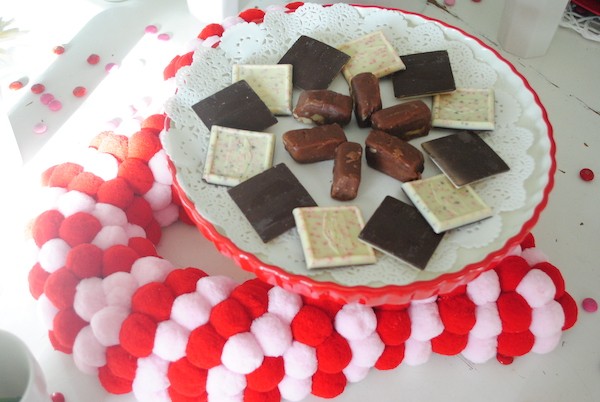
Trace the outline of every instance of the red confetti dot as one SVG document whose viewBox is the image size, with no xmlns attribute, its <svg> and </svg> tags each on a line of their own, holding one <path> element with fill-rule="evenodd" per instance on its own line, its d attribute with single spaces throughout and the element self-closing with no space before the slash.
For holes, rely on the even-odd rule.
<svg viewBox="0 0 600 402">
<path fill-rule="evenodd" d="M 591 298 L 584 298 L 582 302 L 582 306 L 584 310 L 585 311 L 591 313 L 596 312 L 598 309 L 598 304 L 595 299 Z"/>
<path fill-rule="evenodd" d="M 594 178 L 594 173 L 591 169 L 587 168 L 583 168 L 585 169 L 581 169 L 579 173 L 580 177 L 585 181 L 592 181 Z"/>
<path fill-rule="evenodd" d="M 14 81 L 9 84 L 9 89 L 14 90 L 18 90 L 24 87 L 23 83 L 20 81 Z"/>
<path fill-rule="evenodd" d="M 37 94 L 41 94 L 45 91 L 45 87 L 43 84 L 37 83 L 33 85 L 32 84 L 31 91 L 32 93 Z"/>
<path fill-rule="evenodd" d="M 84 87 L 82 86 L 78 86 L 73 89 L 73 95 L 77 97 L 82 97 L 86 95 L 87 91 L 88 90 Z"/>
<path fill-rule="evenodd" d="M 65 48 L 63 46 L 59 45 L 60 46 L 55 46 L 53 49 L 53 53 L 57 55 L 60 55 L 64 53 L 65 52 Z"/>
<path fill-rule="evenodd" d="M 59 392 L 55 392 L 51 394 L 51 398 L 52 402 L 65 402 L 65 398 L 63 394 Z"/>
<path fill-rule="evenodd" d="M 100 60 L 100 56 L 96 54 L 92 54 L 88 56 L 87 61 L 89 64 L 93 65 L 97 64 Z"/>
</svg>

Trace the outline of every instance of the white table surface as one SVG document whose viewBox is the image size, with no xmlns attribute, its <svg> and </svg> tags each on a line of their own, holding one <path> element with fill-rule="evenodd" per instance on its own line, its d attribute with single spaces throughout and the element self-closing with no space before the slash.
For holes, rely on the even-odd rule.
<svg viewBox="0 0 600 402">
<path fill-rule="evenodd" d="M 32 264 L 24 244 L 24 225 L 34 209 L 21 194 L 32 189 L 43 168 L 69 160 L 69 155 L 86 146 L 110 118 L 123 115 L 130 106 L 159 92 L 161 88 L 149 88 L 148 83 L 161 80 L 161 72 L 167 61 L 187 48 L 190 40 L 205 25 L 188 14 L 185 1 L 135 0 L 113 3 L 97 0 L 0 0 L 0 17 L 16 16 L 16 25 L 29 30 L 13 67 L 0 70 L 2 92 L 16 135 L 30 135 L 33 124 L 41 119 L 47 122 L 51 139 L 41 149 L 20 169 L 7 165 L 6 148 L 2 147 L 2 194 L 0 239 L 4 256 L 0 270 L 0 328 L 8 329 L 23 338 L 37 357 L 44 371 L 50 392 L 61 391 L 69 402 L 90 401 L 130 402 L 134 397 L 109 395 L 101 387 L 95 377 L 78 372 L 69 356 L 53 351 L 37 315 L 35 302 L 27 290 L 27 274 Z M 541 58 L 521 59 L 499 50 L 527 78 L 547 109 L 557 145 L 557 165 L 556 184 L 547 206 L 533 231 L 538 245 L 564 275 L 568 291 L 579 302 L 586 297 L 600 298 L 600 214 L 596 211 L 600 200 L 600 43 L 586 40 L 571 30 L 560 27 L 548 52 Z M 565 333 L 557 349 L 546 355 L 528 354 L 506 367 L 494 360 L 476 366 L 459 357 L 433 356 L 426 364 L 416 367 L 402 365 L 397 369 L 384 372 L 373 370 L 365 380 L 349 386 L 335 401 L 345 402 L 356 401 L 600 401 L 600 314 L 580 311 L 577 325 Z M 166 229 L 158 252 L 178 266 L 196 266 L 212 273 L 224 273 L 240 280 L 251 277 L 221 255 L 193 228 L 178 223 Z M 479 37 L 497 50 L 496 34 L 504 0 L 483 0 L 479 3 L 459 0 L 455 6 L 445 10 L 429 2 L 424 11 L 425 15 L 444 21 Z M 6 85 L 19 75 L 28 77 L 31 83 L 42 82 L 65 103 L 62 111 L 54 114 L 30 98 L 29 91 L 6 92 Z M 118 76 L 90 73 L 87 65 L 73 63 L 84 59 L 91 53 L 101 54 L 103 64 L 113 59 L 123 63 Z M 171 35 L 171 41 L 162 42 L 143 34 L 143 27 L 152 23 Z M 70 92 L 75 85 L 85 85 L 92 92 L 83 100 L 74 100 Z M 578 177 L 579 169 L 589 167 L 597 174 L 596 181 L 584 182 Z M 51 54 L 52 46 L 69 43 L 68 53 L 58 58 Z M 286 3 L 274 0 L 241 2 L 244 6 Z M 308 402 L 322 399 L 309 396 Z"/>
</svg>

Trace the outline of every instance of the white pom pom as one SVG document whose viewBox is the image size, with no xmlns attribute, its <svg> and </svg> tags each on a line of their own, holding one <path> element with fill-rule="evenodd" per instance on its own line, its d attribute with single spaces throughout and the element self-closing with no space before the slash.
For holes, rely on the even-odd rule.
<svg viewBox="0 0 600 402">
<path fill-rule="evenodd" d="M 196 292 L 192 292 L 177 297 L 172 306 L 170 318 L 185 328 L 191 331 L 205 324 L 209 321 L 210 313 L 212 308 L 209 302 L 204 297 L 204 296 Z"/>
<path fill-rule="evenodd" d="M 439 315 L 439 311 L 436 302 L 430 302 L 432 303 L 417 304 L 413 303 L 409 306 L 408 311 L 411 322 L 411 339 L 422 341 L 428 341 L 442 333 L 444 329 L 444 326 Z"/>
<path fill-rule="evenodd" d="M 480 275 L 472 281 L 467 284 L 466 295 L 477 305 L 483 305 L 490 302 L 495 302 L 498 298 L 501 292 L 499 277 L 494 270 L 488 270 Z"/>
<path fill-rule="evenodd" d="M 69 191 L 65 188 L 59 187 L 41 187 L 38 193 L 38 199 L 34 207 L 36 211 L 32 211 L 32 216 L 38 215 L 47 210 L 57 209 L 59 200 Z"/>
<path fill-rule="evenodd" d="M 283 355 L 286 350 L 292 345 L 293 338 L 290 326 L 273 313 L 266 313 L 252 321 L 251 330 L 266 356 L 275 357 Z"/>
<path fill-rule="evenodd" d="M 437 296 L 433 296 L 423 299 L 415 299 L 410 302 L 413 304 L 428 304 L 433 303 L 437 301 L 438 296 L 436 295 Z"/>
<path fill-rule="evenodd" d="M 482 339 L 474 336 L 470 333 L 467 345 L 466 346 L 461 353 L 465 358 L 474 363 L 479 364 L 483 363 L 497 356 L 497 337 L 494 337 Z"/>
<path fill-rule="evenodd" d="M 141 226 L 129 223 L 128 223 L 122 227 L 124 228 L 127 238 L 130 239 L 135 237 L 139 237 L 146 238 L 146 233 L 144 229 Z"/>
<path fill-rule="evenodd" d="M 237 284 L 232 278 L 224 276 L 217 275 L 215 276 L 207 276 L 198 280 L 196 288 L 196 291 L 204 296 L 209 303 L 214 306 L 226 299 L 237 285 Z"/>
<path fill-rule="evenodd" d="M 130 310 L 120 306 L 108 306 L 94 314 L 90 322 L 90 325 L 95 336 L 99 343 L 107 347 L 118 345 L 120 341 L 119 337 L 121 326 L 130 313 Z"/>
<path fill-rule="evenodd" d="M 276 315 L 289 325 L 303 305 L 302 299 L 300 295 L 287 291 L 280 287 L 274 286 L 268 292 L 268 311 Z"/>
<path fill-rule="evenodd" d="M 103 226 L 124 226 L 128 223 L 126 214 L 123 210 L 113 205 L 104 203 L 97 203 L 94 208 L 91 214 L 98 219 Z"/>
<path fill-rule="evenodd" d="M 76 292 L 73 306 L 76 313 L 83 319 L 88 322 L 92 319 L 93 315 L 102 309 L 107 305 L 105 295 L 102 284 L 102 279 L 98 278 L 87 278 L 80 281 L 76 288 Z"/>
<path fill-rule="evenodd" d="M 85 362 L 81 361 L 81 357 L 78 353 L 77 355 L 73 355 L 73 361 L 75 365 L 76 368 L 81 372 L 87 375 L 94 376 L 96 376 L 98 372 L 98 368 L 97 367 L 85 364 Z"/>
<path fill-rule="evenodd" d="M 96 246 L 103 250 L 105 250 L 115 245 L 128 245 L 128 237 L 125 231 L 122 227 L 118 226 L 104 226 L 96 235 L 92 242 Z"/>
<path fill-rule="evenodd" d="M 40 320 L 44 326 L 48 330 L 53 330 L 53 321 L 55 317 L 59 310 L 55 307 L 53 303 L 49 300 L 45 294 L 43 294 L 38 298 L 37 305 L 37 309 Z"/>
<path fill-rule="evenodd" d="M 432 353 L 432 347 L 430 341 L 422 341 L 415 339 L 411 337 L 405 343 L 405 353 L 404 358 L 402 362 L 410 366 L 415 366 L 420 365 L 426 363 L 429 359 Z"/>
<path fill-rule="evenodd" d="M 237 16 L 229 16 L 224 19 L 221 24 L 224 28 L 226 30 L 231 27 L 238 24 L 246 22 L 241 17 Z"/>
<path fill-rule="evenodd" d="M 246 386 L 246 378 L 244 375 L 236 373 L 228 369 L 225 366 L 221 365 L 212 368 L 208 370 L 206 385 L 206 390 L 209 395 L 213 397 L 222 396 L 235 396 L 243 392 Z"/>
<path fill-rule="evenodd" d="M 372 308 L 358 303 L 350 303 L 343 306 L 338 312 L 335 317 L 335 329 L 344 337 L 349 340 L 358 340 L 365 339 L 371 335 L 375 331 L 377 324 L 377 319 Z"/>
<path fill-rule="evenodd" d="M 317 371 L 317 363 L 316 350 L 309 346 L 296 341 L 294 341 L 291 346 L 284 354 L 284 365 L 286 374 L 295 378 L 302 379 L 311 377 Z"/>
<path fill-rule="evenodd" d="M 349 340 L 349 345 L 352 351 L 352 357 L 351 364 L 361 367 L 369 368 L 373 367 L 385 349 L 385 345 L 377 333 L 376 331 L 367 338 L 360 340 Z"/>
<path fill-rule="evenodd" d="M 93 198 L 86 194 L 78 191 L 73 190 L 66 193 L 59 198 L 57 207 L 58 211 L 62 213 L 66 217 L 70 216 L 78 212 L 83 212 L 90 213 L 94 210 L 96 202 Z"/>
<path fill-rule="evenodd" d="M 84 166 L 85 171 L 92 173 L 106 181 L 116 178 L 118 174 L 119 161 L 111 154 L 100 152 L 93 148 L 88 148 L 87 150 L 88 154 Z"/>
<path fill-rule="evenodd" d="M 54 272 L 66 265 L 67 256 L 71 248 L 62 238 L 55 238 L 50 240 L 49 240 L 43 244 L 38 253 L 38 261 L 42 269 L 50 273 Z"/>
<path fill-rule="evenodd" d="M 175 322 L 170 320 L 159 322 L 155 336 L 153 353 L 165 360 L 173 362 L 178 360 L 186 356 L 186 348 L 189 335 L 189 331 Z"/>
<path fill-rule="evenodd" d="M 161 227 L 166 227 L 176 222 L 179 218 L 179 207 L 175 204 L 170 204 L 162 209 L 158 210 L 154 212 L 154 216 L 156 220 Z"/>
<path fill-rule="evenodd" d="M 242 393 L 235 395 L 215 395 L 207 394 L 207 402 L 243 402 L 244 400 L 244 394 L 242 391 Z"/>
<path fill-rule="evenodd" d="M 129 310 L 131 306 L 131 299 L 134 293 L 140 286 L 135 278 L 131 274 L 124 272 L 116 272 L 103 279 L 103 287 L 106 297 L 107 304 L 113 306 L 120 306 Z"/>
<path fill-rule="evenodd" d="M 169 166 L 165 150 L 160 150 L 149 160 L 148 165 L 153 175 L 156 182 L 169 186 L 173 184 L 173 180 L 172 175 L 168 167 Z"/>
<path fill-rule="evenodd" d="M 370 370 L 368 367 L 359 366 L 352 363 L 351 362 L 348 366 L 343 369 L 343 373 L 346 377 L 347 381 L 351 383 L 355 383 L 361 381 L 366 378 Z"/>
<path fill-rule="evenodd" d="M 548 257 L 539 249 L 535 247 L 524 249 L 521 255 L 527 262 L 532 267 L 539 263 L 546 262 L 548 261 Z"/>
<path fill-rule="evenodd" d="M 470 333 L 474 336 L 483 339 L 494 337 L 498 336 L 502 331 L 502 323 L 498 311 L 497 306 L 495 302 L 491 302 L 483 305 L 477 306 L 475 310 L 476 322 Z"/>
<path fill-rule="evenodd" d="M 244 332 L 231 336 L 226 342 L 223 348 L 221 359 L 223 365 L 233 372 L 241 374 L 249 374 L 258 368 L 262 364 L 264 357 L 261 347 L 252 333 Z"/>
<path fill-rule="evenodd" d="M 153 282 L 162 282 L 166 277 L 174 268 L 173 264 L 167 260 L 162 258 L 152 256 L 148 256 L 137 259 L 131 266 L 131 273 L 136 279 L 140 286 Z"/>
<path fill-rule="evenodd" d="M 561 331 L 554 334 L 543 337 L 535 337 L 534 344 L 531 351 L 538 354 L 545 354 L 550 352 L 554 350 L 558 345 L 562 336 L 562 331 Z"/>
<path fill-rule="evenodd" d="M 98 342 L 90 326 L 85 326 L 76 336 L 73 346 L 73 357 L 87 366 L 97 367 L 96 368 L 106 365 L 106 360 L 105 347 Z"/>
<path fill-rule="evenodd" d="M 296 402 L 300 401 L 304 399 L 311 393 L 312 389 L 312 382 L 311 378 L 299 379 L 291 377 L 286 375 L 279 384 L 278 387 L 282 398 L 289 401 Z"/>
<path fill-rule="evenodd" d="M 171 203 L 172 199 L 172 195 L 171 186 L 163 184 L 156 182 L 154 182 L 150 189 L 142 196 L 148 202 L 154 212 L 165 208 Z"/>
<path fill-rule="evenodd" d="M 215 35 L 214 35 L 207 38 L 202 42 L 202 46 L 205 47 L 210 48 L 214 45 L 220 42 L 221 38 L 219 36 Z"/>
<path fill-rule="evenodd" d="M 523 297 L 532 308 L 540 307 L 553 300 L 556 293 L 556 288 L 551 278 L 544 272 L 538 269 L 531 269 L 524 277 L 516 288 L 517 293 L 521 294 Z"/>
<path fill-rule="evenodd" d="M 543 306 L 532 309 L 532 321 L 530 327 L 530 331 L 537 337 L 548 337 L 557 333 L 561 333 L 565 322 L 565 317 L 563 308 L 557 301 L 553 300 Z"/>
<path fill-rule="evenodd" d="M 151 355 L 137 360 L 137 366 L 136 375 L 133 382 L 132 388 L 137 400 L 144 401 L 154 401 L 157 399 L 148 399 L 149 396 L 153 398 L 158 394 L 159 396 L 161 392 L 167 390 L 170 384 L 167 376 L 169 363 L 155 355 Z"/>
</svg>

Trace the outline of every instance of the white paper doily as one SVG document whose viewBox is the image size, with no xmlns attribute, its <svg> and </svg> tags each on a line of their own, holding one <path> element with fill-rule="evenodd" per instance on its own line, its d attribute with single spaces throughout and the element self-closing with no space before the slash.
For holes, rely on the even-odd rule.
<svg viewBox="0 0 600 402">
<path fill-rule="evenodd" d="M 291 274 L 308 276 L 319 281 L 333 281 L 345 286 L 365 285 L 375 287 L 385 285 L 403 285 L 418 280 L 429 280 L 443 273 L 458 271 L 468 264 L 483 260 L 490 253 L 502 248 L 508 239 L 519 233 L 524 223 L 531 218 L 540 202 L 549 179 L 548 172 L 552 163 L 548 130 L 542 111 L 520 77 L 494 53 L 460 31 L 420 16 L 375 8 L 356 7 L 339 3 L 329 7 L 306 3 L 294 13 L 268 11 L 262 24 L 243 23 L 227 29 L 217 49 L 202 48 L 195 51 L 193 65 L 180 69 L 176 77 L 177 93 L 166 103 L 166 111 L 171 120 L 170 130 L 163 137 L 163 144 L 176 169 L 176 179 L 200 214 L 241 249 L 256 256 L 267 264 L 278 266 Z M 448 232 L 425 270 L 419 271 L 379 252 L 376 265 L 313 270 L 306 269 L 298 235 L 293 229 L 267 244 L 263 243 L 227 194 L 227 187 L 211 185 L 201 180 L 209 133 L 190 106 L 231 84 L 231 64 L 275 64 L 300 35 L 306 35 L 335 46 L 376 30 L 382 30 L 401 55 L 436 50 L 448 50 L 457 87 L 472 88 L 495 88 L 496 130 L 481 135 L 512 169 L 508 172 L 475 185 L 475 189 L 494 210 L 493 218 Z M 267 130 L 278 137 L 274 163 L 285 162 L 321 207 L 340 204 L 329 196 L 331 181 L 332 161 L 308 165 L 300 165 L 294 162 L 283 148 L 280 137 L 285 131 L 304 126 L 290 117 L 278 117 L 279 122 Z M 363 176 L 358 198 L 350 203 L 359 206 L 366 222 L 386 194 L 408 202 L 400 187 L 401 183 L 369 168 L 363 160 Z M 363 143 L 369 129 L 359 129 L 353 120 L 345 129 L 348 139 Z M 390 80 L 382 79 L 383 107 L 401 102 L 394 98 Z M 410 141 L 419 149 L 420 143 L 448 134 L 449 130 L 433 129 L 428 136 Z M 340 75 L 329 88 L 335 91 L 348 94 L 348 85 Z M 427 159 L 424 177 L 440 173 L 436 166 Z M 431 98 L 422 99 L 431 106 Z"/>
</svg>

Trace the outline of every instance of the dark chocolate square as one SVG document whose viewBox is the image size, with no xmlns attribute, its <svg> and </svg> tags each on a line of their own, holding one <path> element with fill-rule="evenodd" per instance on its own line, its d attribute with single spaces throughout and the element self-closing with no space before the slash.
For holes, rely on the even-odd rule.
<svg viewBox="0 0 600 402">
<path fill-rule="evenodd" d="M 424 150 L 441 170 L 452 182 L 455 186 L 459 187 L 476 182 L 500 173 L 508 171 L 510 168 L 501 158 L 480 136 L 477 132 L 466 131 L 462 131 L 457 133 L 423 143 L 421 145 Z"/>
<path fill-rule="evenodd" d="M 290 48 L 277 64 L 292 64 L 293 68 L 293 83 L 295 87 L 306 90 L 319 89 L 327 89 L 336 76 L 350 59 L 349 55 L 318 40 L 302 35 Z"/>
<path fill-rule="evenodd" d="M 436 234 L 426 220 L 416 208 L 390 196 L 386 196 L 360 233 L 359 238 L 372 246 L 405 262 L 418 269 L 424 269 L 445 234 Z"/>
<path fill-rule="evenodd" d="M 309 207 L 317 205 L 310 195 L 285 164 L 281 163 L 251 178 L 228 190 L 229 194 L 253 227 L 263 242 L 267 242 L 296 226 L 292 210 L 297 207 Z"/>
<path fill-rule="evenodd" d="M 456 88 L 449 58 L 447 51 L 443 50 L 402 56 L 402 60 L 407 68 L 393 74 L 392 78 L 395 97 L 402 98 L 429 95 L 454 91 Z"/>
<path fill-rule="evenodd" d="M 210 131 L 212 125 L 217 125 L 230 128 L 250 130 L 251 131 L 262 131 L 278 122 L 267 106 L 245 80 L 241 80 L 192 105 L 192 108 Z"/>
</svg>

